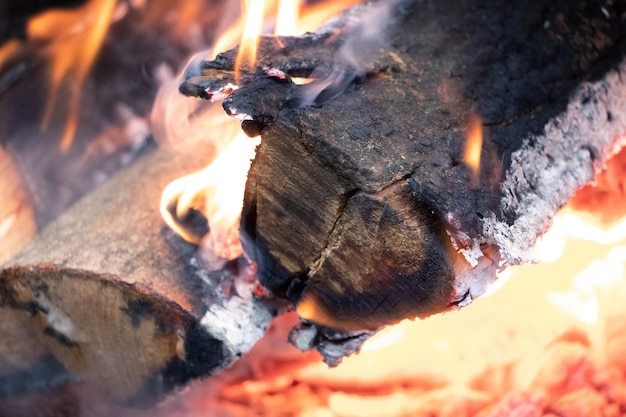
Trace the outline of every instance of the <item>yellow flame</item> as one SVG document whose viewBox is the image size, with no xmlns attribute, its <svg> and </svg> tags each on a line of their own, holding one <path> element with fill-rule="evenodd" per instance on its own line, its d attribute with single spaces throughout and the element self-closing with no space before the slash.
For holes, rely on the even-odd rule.
<svg viewBox="0 0 626 417">
<path fill-rule="evenodd" d="M 170 211 L 170 207 L 175 206 L 176 217 L 183 217 L 192 207 L 199 196 L 204 196 L 206 201 L 203 210 L 209 224 L 210 232 L 203 244 L 221 259 L 234 259 L 242 253 L 237 231 L 242 207 L 247 174 L 251 161 L 254 157 L 256 147 L 260 141 L 260 137 L 250 139 L 241 131 L 214 161 L 207 167 L 200 171 L 172 182 L 163 191 L 160 207 L 161 214 L 169 226 L 186 240 L 192 243 L 199 244 L 199 239 L 186 231 L 178 223 Z"/>
<path fill-rule="evenodd" d="M 277 19 L 274 35 L 283 36 L 293 35 L 299 32 L 297 27 L 299 10 L 299 0 L 279 0 L 278 6 Z"/>
<path fill-rule="evenodd" d="M 316 295 L 309 292 L 305 294 L 296 306 L 296 311 L 302 319 L 311 321 L 323 325 L 331 327 L 335 324 L 338 324 L 336 319 L 326 311 L 326 309 L 319 305 Z"/>
<path fill-rule="evenodd" d="M 219 53 L 223 52 L 228 49 L 233 47 L 237 41 L 241 39 L 244 22 L 244 20 L 241 16 L 239 19 L 222 34 L 216 42 L 213 47 L 214 52 L 213 57 Z"/>
<path fill-rule="evenodd" d="M 264 0 L 247 0 L 245 4 L 246 16 L 245 27 L 242 36 L 241 41 L 235 63 L 236 79 L 238 79 L 238 72 L 244 61 L 251 70 L 255 64 L 258 45 L 264 17 Z"/>
<path fill-rule="evenodd" d="M 480 162 L 483 138 L 482 123 L 478 117 L 475 116 L 470 119 L 467 130 L 467 135 L 465 151 L 463 160 L 472 170 L 476 181 L 479 177 Z"/>
<path fill-rule="evenodd" d="M 80 109 L 80 100 L 81 88 L 92 65 L 109 26 L 115 5 L 115 0 L 91 0 L 81 8 L 73 10 L 54 10 L 43 13 L 29 20 L 27 30 L 29 39 L 52 41 L 47 51 L 50 68 L 50 80 L 51 86 L 45 108 L 41 126 L 42 130 L 47 129 L 55 108 L 61 84 L 66 80 L 70 82 L 70 95 L 66 127 L 61 142 L 61 149 L 66 150 L 70 147 L 77 129 Z"/>
<path fill-rule="evenodd" d="M 164 189 L 160 206 L 161 213 L 169 227 L 189 242 L 202 245 L 209 259 L 232 259 L 242 254 L 238 231 L 247 174 L 260 138 L 250 139 L 241 131 L 208 167 L 200 171 L 172 182 Z M 236 78 L 244 61 L 250 69 L 254 66 L 258 44 L 266 8 L 276 10 L 276 0 L 261 1 L 249 0 L 245 3 L 246 17 L 238 20 L 218 38 L 213 49 L 214 55 L 233 46 L 241 34 L 241 42 L 235 65 Z M 299 0 L 281 0 L 275 29 L 283 35 L 293 35 L 300 31 L 314 28 L 327 18 L 348 5 L 357 3 L 357 0 L 327 3 L 325 8 L 317 7 L 307 9 L 310 14 L 308 18 L 296 19 L 299 8 Z M 166 96 L 165 100 L 159 92 L 160 109 L 155 108 L 153 113 L 168 120 L 177 120 L 176 125 L 184 126 L 185 136 L 189 138 L 190 128 L 206 136 L 207 129 L 198 126 L 212 125 L 221 132 L 225 126 L 223 118 L 227 118 L 220 109 L 218 117 L 211 111 L 189 111 L 179 104 L 178 93 L 174 87 L 176 97 Z M 188 231 L 179 222 L 192 208 L 201 211 L 209 221 L 210 233 L 202 239 Z M 172 143 L 171 136 L 181 136 L 172 131 L 171 123 L 158 135 L 161 141 Z M 167 103 L 176 103 L 176 109 L 167 107 Z M 172 117 L 173 109 L 181 117 Z M 303 79 L 296 81 L 305 83 L 311 80 Z"/>
<path fill-rule="evenodd" d="M 612 291 L 626 296 L 626 283 L 624 275 L 624 262 L 626 262 L 626 246 L 615 246 L 606 254 L 604 259 L 600 258 L 576 274 L 569 289 L 564 291 L 552 291 L 548 293 L 548 299 L 558 310 L 586 324 L 597 324 L 601 318 L 598 291 L 603 290 L 607 292 Z M 617 244 L 626 245 L 626 218 L 607 230 L 596 225 L 589 219 L 589 215 L 566 209 L 558 214 L 554 219 L 552 227 L 539 239 L 534 251 L 534 255 L 539 261 L 552 262 L 560 261 L 567 245 L 579 247 L 586 251 L 592 251 L 594 247 L 611 246 Z"/>
</svg>

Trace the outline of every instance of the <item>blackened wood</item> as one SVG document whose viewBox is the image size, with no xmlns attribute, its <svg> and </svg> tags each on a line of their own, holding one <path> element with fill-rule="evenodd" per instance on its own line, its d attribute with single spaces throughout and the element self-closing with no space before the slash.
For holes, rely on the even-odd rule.
<svg viewBox="0 0 626 417">
<path fill-rule="evenodd" d="M 369 59 L 363 68 L 340 67 L 351 83 L 340 95 L 330 99 L 315 98 L 311 107 L 301 100 L 313 87 L 292 85 L 270 108 L 273 122 L 257 128 L 264 136 L 248 178 L 242 223 L 247 252 L 258 262 L 260 279 L 267 287 L 297 303 L 299 312 L 312 321 L 346 330 L 371 329 L 409 317 L 420 317 L 464 306 L 483 293 L 499 267 L 532 261 L 531 250 L 537 237 L 549 227 L 552 217 L 577 188 L 590 181 L 626 132 L 626 86 L 623 81 L 626 24 L 622 4 L 600 0 L 513 2 L 472 0 L 464 1 L 400 1 L 389 25 L 388 42 Z M 336 42 L 350 38 L 349 21 L 359 13 L 352 11 L 351 16 L 298 40 L 268 37 L 262 39 L 257 68 L 234 80 L 234 50 L 190 73 L 180 91 L 208 97 L 233 80 L 240 84 L 223 103 L 229 114 L 251 103 L 246 92 L 266 77 L 284 80 L 279 74 L 303 75 L 321 67 L 321 79 L 342 64 Z M 478 181 L 463 159 L 469 121 L 477 115 L 482 120 L 484 135 Z M 258 110 L 243 113 L 258 121 Z"/>
<path fill-rule="evenodd" d="M 166 227 L 159 212 L 160 195 L 167 183 L 202 166 L 210 160 L 211 150 L 196 146 L 185 154 L 175 153 L 160 149 L 145 157 L 81 200 L 48 227 L 28 246 L 0 271 L 0 322 L 5 323 L 0 328 L 0 393 L 6 390 L 6 396 L 42 387 L 41 375 L 31 369 L 48 364 L 51 358 L 62 371 L 55 377 L 62 378 L 66 374 L 95 387 L 117 401 L 135 404 L 154 401 L 190 379 L 210 374 L 228 365 L 248 350 L 263 334 L 276 308 L 254 297 L 250 288 L 255 284 L 235 283 L 228 269 L 212 273 L 204 271 L 195 247 L 183 241 Z M 59 379 L 43 378 L 51 384 Z"/>
</svg>

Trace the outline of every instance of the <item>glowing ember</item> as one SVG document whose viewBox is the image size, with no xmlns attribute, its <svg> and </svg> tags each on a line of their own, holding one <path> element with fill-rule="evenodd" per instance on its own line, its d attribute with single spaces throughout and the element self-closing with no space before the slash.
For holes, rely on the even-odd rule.
<svg viewBox="0 0 626 417">
<path fill-rule="evenodd" d="M 474 182 L 477 182 L 479 177 L 480 162 L 483 139 L 482 127 L 482 123 L 479 118 L 474 116 L 470 120 L 467 130 L 466 146 L 463 161 L 472 169 L 474 176 Z"/>
<path fill-rule="evenodd" d="M 67 125 L 61 143 L 61 149 L 66 150 L 70 147 L 77 128 L 80 106 L 80 96 L 81 88 L 92 65 L 108 28 L 116 4 L 115 0 L 91 0 L 82 7 L 75 10 L 54 10 L 40 14 L 29 21 L 27 30 L 29 39 L 49 41 L 50 45 L 47 51 L 49 61 L 51 85 L 41 126 L 44 131 L 47 127 L 55 109 L 60 87 L 63 82 L 70 79 L 71 96 L 68 105 Z"/>
<path fill-rule="evenodd" d="M 492 296 L 479 299 L 459 313 L 434 316 L 424 321 L 407 321 L 385 329 L 366 342 L 360 354 L 349 358 L 336 368 L 329 368 L 308 353 L 302 353 L 286 345 L 287 331 L 293 325 L 294 317 L 281 317 L 267 337 L 230 370 L 208 382 L 214 389 L 200 383 L 188 395 L 184 403 L 193 403 L 196 411 L 205 410 L 224 415 L 271 415 L 348 417 L 353 416 L 472 416 L 489 417 L 519 415 L 561 415 L 622 415 L 626 407 L 626 362 L 622 359 L 626 341 L 624 337 L 626 282 L 624 274 L 626 259 L 626 236 L 615 246 L 578 238 L 571 225 L 590 227 L 577 213 L 567 210 L 557 216 L 566 236 L 562 257 L 554 263 L 509 268 L 510 282 Z"/>
<path fill-rule="evenodd" d="M 626 215 L 626 145 L 620 151 L 607 162 L 607 166 L 605 170 L 597 175 L 593 184 L 589 184 L 578 190 L 572 199 L 570 203 L 573 209 L 592 212 L 595 220 L 596 219 L 604 225 L 611 226 Z"/>
</svg>

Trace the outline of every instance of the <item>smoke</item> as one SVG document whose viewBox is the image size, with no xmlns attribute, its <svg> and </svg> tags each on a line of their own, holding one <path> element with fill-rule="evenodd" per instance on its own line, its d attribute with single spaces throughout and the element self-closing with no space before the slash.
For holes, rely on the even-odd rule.
<svg viewBox="0 0 626 417">
<path fill-rule="evenodd" d="M 300 96 L 302 105 L 320 104 L 335 97 L 346 89 L 356 79 L 364 75 L 375 58 L 388 43 L 388 33 L 394 10 L 402 0 L 382 0 L 366 7 L 355 8 L 356 12 L 349 15 L 347 24 L 342 30 L 345 41 L 339 49 L 336 54 L 331 73 L 316 69 L 311 76 L 315 81 L 305 86 Z"/>
<path fill-rule="evenodd" d="M 179 86 L 182 80 L 190 76 L 200 74 L 201 62 L 212 57 L 212 50 L 206 50 L 194 55 L 179 75 L 175 76 L 172 69 L 164 64 L 158 68 L 155 77 L 160 81 L 161 85 L 153 106 L 151 117 L 151 126 L 155 140 L 161 145 L 176 147 L 180 146 L 211 142 L 220 150 L 225 147 L 240 129 L 239 122 L 224 115 L 221 107 L 206 100 L 198 99 L 194 100 L 179 93 Z"/>
</svg>

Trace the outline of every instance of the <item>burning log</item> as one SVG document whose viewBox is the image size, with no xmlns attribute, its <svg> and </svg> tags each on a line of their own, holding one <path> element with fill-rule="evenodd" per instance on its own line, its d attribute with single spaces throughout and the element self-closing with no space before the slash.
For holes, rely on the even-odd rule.
<svg viewBox="0 0 626 417">
<path fill-rule="evenodd" d="M 233 281 L 230 276 L 239 265 L 235 262 L 226 270 L 210 273 L 199 266 L 195 248 L 164 227 L 159 210 L 160 193 L 167 183 L 189 169 L 202 164 L 209 150 L 195 149 L 187 155 L 174 155 L 161 149 L 144 158 L 100 188 L 89 194 L 43 231 L 34 242 L 11 260 L 0 273 L 0 395 L 10 395 L 79 379 L 99 389 L 118 401 L 133 403 L 152 400 L 193 378 L 204 376 L 223 368 L 245 352 L 262 336 L 275 310 L 275 306 L 256 299 L 253 293 L 254 284 L 243 277 Z"/>
<path fill-rule="evenodd" d="M 298 347 L 321 349 L 329 362 L 354 349 L 375 329 L 408 317 L 421 317 L 465 306 L 483 293 L 501 267 L 532 261 L 533 244 L 548 228 L 555 213 L 579 187 L 590 181 L 626 135 L 626 87 L 623 81 L 626 24 L 620 6 L 610 1 L 579 0 L 573 3 L 452 1 L 374 3 L 355 9 L 317 31 L 300 37 L 262 37 L 255 67 L 242 66 L 236 75 L 236 49 L 225 53 L 197 68 L 189 68 L 180 92 L 213 100 L 226 96 L 223 104 L 227 113 L 243 120 L 242 127 L 251 135 L 261 133 L 263 139 L 249 173 L 241 225 L 245 251 L 258 263 L 260 281 L 271 291 L 292 301 L 305 321 L 292 336 Z M 482 120 L 482 143 L 469 143 L 471 121 L 478 117 Z M 372 28 L 381 26 L 376 16 L 388 16 L 387 28 L 373 37 Z M 312 77 L 312 84 L 294 83 L 292 77 Z M 470 147 L 481 149 L 480 155 L 467 156 Z"/>
</svg>

